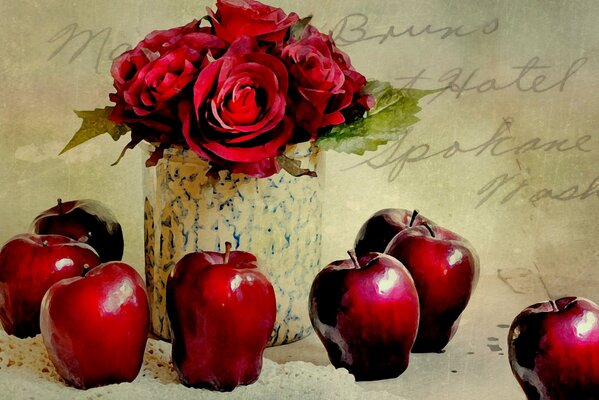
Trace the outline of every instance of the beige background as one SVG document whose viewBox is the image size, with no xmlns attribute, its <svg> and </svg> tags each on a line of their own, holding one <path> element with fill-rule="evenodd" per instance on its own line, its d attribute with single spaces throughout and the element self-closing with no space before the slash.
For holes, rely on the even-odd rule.
<svg viewBox="0 0 599 400">
<path fill-rule="evenodd" d="M 498 270 L 521 269 L 542 272 L 551 295 L 578 294 L 598 300 L 596 289 L 599 283 L 597 236 L 599 232 L 599 171 L 597 167 L 599 107 L 598 51 L 599 31 L 595 26 L 599 11 L 598 2 L 538 1 L 461 1 L 305 1 L 300 3 L 280 0 L 272 3 L 302 15 L 315 14 L 314 23 L 322 29 L 332 30 L 339 45 L 350 54 L 356 67 L 369 77 L 423 88 L 452 87 L 447 92 L 423 102 L 422 121 L 402 141 L 361 157 L 327 153 L 323 263 L 344 256 L 363 220 L 381 207 L 417 208 L 425 215 L 471 239 L 481 255 L 483 274 L 496 274 Z M 56 199 L 94 198 L 109 204 L 123 225 L 126 238 L 125 259 L 142 270 L 141 154 L 131 151 L 117 167 L 109 167 L 126 142 L 114 142 L 106 135 L 59 157 L 58 153 L 80 124 L 72 110 L 106 106 L 112 83 L 109 72 L 112 58 L 153 30 L 181 25 L 203 14 L 207 1 L 121 1 L 31 1 L 1 2 L 0 113 L 1 154 L 0 241 L 27 229 L 33 216 L 52 205 Z M 492 141 L 495 134 L 510 138 L 495 146 Z M 455 143 L 471 152 L 455 152 Z"/>
<path fill-rule="evenodd" d="M 303 15 L 315 13 L 314 23 L 320 28 L 333 31 L 339 45 L 351 55 L 354 65 L 368 77 L 424 88 L 451 87 L 446 92 L 423 102 L 422 121 L 400 141 L 363 157 L 328 153 L 323 234 L 323 264 L 344 257 L 364 219 L 383 207 L 417 208 L 426 216 L 470 239 L 481 256 L 483 278 L 456 336 L 444 355 L 414 355 L 411 370 L 397 380 L 364 384 L 365 388 L 387 390 L 415 398 L 480 398 L 516 398 L 522 394 L 510 373 L 504 351 L 506 326 L 522 307 L 550 296 L 579 295 L 599 302 L 599 279 L 597 239 L 599 232 L 599 132 L 599 50 L 598 1 L 397 1 L 272 0 L 272 4 Z M 130 151 L 117 167 L 109 167 L 125 144 L 102 136 L 58 158 L 57 154 L 80 125 L 72 110 L 107 106 L 112 84 L 109 72 L 112 58 L 153 30 L 178 26 L 204 14 L 208 1 L 123 1 L 119 2 L 36 0 L 0 1 L 0 89 L 0 185 L 0 243 L 27 229 L 35 214 L 53 205 L 56 199 L 96 198 L 113 209 L 125 229 L 125 260 L 143 271 L 141 153 Z M 296 358 L 325 365 L 328 361 L 315 337 L 297 344 Z M 268 357 L 285 362 L 292 347 L 272 350 Z"/>
</svg>

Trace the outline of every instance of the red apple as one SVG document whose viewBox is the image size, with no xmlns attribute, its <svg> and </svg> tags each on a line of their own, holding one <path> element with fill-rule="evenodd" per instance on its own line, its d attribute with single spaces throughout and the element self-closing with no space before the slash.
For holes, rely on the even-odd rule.
<svg viewBox="0 0 599 400">
<path fill-rule="evenodd" d="M 50 359 L 61 376 L 71 385 L 82 389 L 115 383 L 130 382 L 135 379 L 141 369 L 149 328 L 149 310 L 147 296 L 143 279 L 131 266 L 121 262 L 110 262 L 99 265 L 84 276 L 59 281 L 49 289 L 43 299 L 40 320 L 42 336 Z"/>
<path fill-rule="evenodd" d="M 211 252 L 197 252 L 188 254 L 177 262 L 167 281 L 167 311 L 171 326 L 172 348 L 172 360 L 182 383 L 188 386 L 207 388 L 212 390 L 229 391 L 240 385 L 250 384 L 257 380 L 261 371 L 263 353 L 273 329 L 276 315 L 276 301 L 273 287 L 265 276 L 258 271 L 255 257 L 251 253 L 231 250 L 228 242 L 225 253 Z"/>
<path fill-rule="evenodd" d="M 403 263 L 413 278 L 418 292 L 420 304 L 420 318 L 418 335 L 412 351 L 417 352 L 439 352 L 445 347 L 457 331 L 460 317 L 467 305 L 478 280 L 479 272 L 479 260 L 477 254 L 468 242 L 447 229 L 436 227 L 431 228 L 426 225 L 409 227 L 397 234 L 388 245 L 385 252 Z"/>
<path fill-rule="evenodd" d="M 0 250 L 0 320 L 5 331 L 20 338 L 31 337 L 40 333 L 39 318 L 42 299 L 45 293 L 51 285 L 63 279 L 83 275 L 85 269 L 97 266 L 100 262 L 97 254 L 90 246 L 60 235 L 48 235 L 20 234 L 10 239 Z"/>
<path fill-rule="evenodd" d="M 383 252 L 393 237 L 401 231 L 409 227 L 425 223 L 432 227 L 436 224 L 419 214 L 417 210 L 409 211 L 405 209 L 391 208 L 386 208 L 378 211 L 369 217 L 366 222 L 362 225 L 355 240 L 354 247 L 356 253 L 358 257 L 366 254 L 370 252 Z"/>
<path fill-rule="evenodd" d="M 39 214 L 33 221 L 34 232 L 40 234 L 60 234 L 88 244 L 94 248 L 98 253 L 102 262 L 113 261 L 118 261 L 122 259 L 124 246 L 122 229 L 113 213 L 103 204 L 95 200 L 80 200 L 63 202 L 59 199 L 57 205 Z"/>
<path fill-rule="evenodd" d="M 588 299 L 573 297 L 567 297 L 554 301 L 548 301 L 532 305 L 521 312 L 514 320 L 510 328 L 508 338 L 509 360 L 514 375 L 522 387 L 529 400 L 595 400 L 599 398 L 599 306 Z"/>
<path fill-rule="evenodd" d="M 309 298 L 309 311 L 312 324 L 318 336 L 325 346 L 331 363 L 338 368 L 345 368 L 355 376 L 356 380 L 374 380 L 398 377 L 408 367 L 410 351 L 414 343 L 418 327 L 419 313 L 418 295 L 413 280 L 404 266 L 394 258 L 380 253 L 370 253 L 357 259 L 354 254 L 350 252 L 351 259 L 335 261 L 320 271 L 313 282 Z"/>
</svg>

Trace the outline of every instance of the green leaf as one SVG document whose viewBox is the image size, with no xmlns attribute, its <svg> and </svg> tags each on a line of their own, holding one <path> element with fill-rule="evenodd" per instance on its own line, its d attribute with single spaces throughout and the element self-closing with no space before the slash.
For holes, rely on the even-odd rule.
<svg viewBox="0 0 599 400">
<path fill-rule="evenodd" d="M 321 149 L 361 155 L 368 151 L 374 151 L 381 145 L 396 139 L 405 132 L 408 127 L 419 121 L 416 115 L 421 109 L 417 102 L 425 96 L 444 89 L 429 90 L 409 89 L 401 89 L 393 88 L 389 82 L 371 81 L 363 88 L 363 93 L 372 95 L 376 101 L 375 106 L 366 113 L 364 117 L 351 122 L 335 126 L 318 138 L 316 143 Z"/>
<path fill-rule="evenodd" d="M 108 106 L 102 109 L 98 108 L 92 111 L 75 111 L 76 115 L 83 120 L 79 129 L 59 154 L 60 155 L 73 148 L 99 135 L 107 133 L 116 141 L 130 130 L 125 124 L 117 124 L 109 120 L 108 117 L 113 108 L 113 107 Z"/>
<path fill-rule="evenodd" d="M 294 42 L 300 40 L 304 32 L 304 31 L 309 24 L 312 18 L 312 14 L 308 16 L 301 19 L 291 26 L 290 31 L 290 37 Z"/>
</svg>

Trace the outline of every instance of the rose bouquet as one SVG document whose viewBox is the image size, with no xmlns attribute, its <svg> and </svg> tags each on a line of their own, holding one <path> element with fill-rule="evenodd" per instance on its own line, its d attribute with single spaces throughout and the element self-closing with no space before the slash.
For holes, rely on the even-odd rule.
<svg viewBox="0 0 599 400">
<path fill-rule="evenodd" d="M 417 122 L 418 100 L 430 91 L 394 89 L 389 83 L 368 80 L 353 67 L 349 57 L 335 45 L 331 35 L 322 33 L 310 23 L 310 17 L 301 19 L 298 15 L 251 0 L 216 0 L 216 11 L 208 10 L 208 15 L 180 27 L 152 32 L 134 47 L 114 60 L 111 71 L 116 91 L 110 95 L 113 106 L 91 111 L 75 111 L 83 121 L 81 127 L 62 152 L 70 149 L 96 136 L 109 133 L 115 141 L 130 132 L 131 138 L 120 156 L 143 141 L 153 143 L 155 150 L 145 164 L 155 165 L 166 148 L 176 145 L 191 149 L 212 166 L 211 172 L 222 170 L 258 177 L 268 177 L 283 168 L 295 176 L 313 173 L 300 168 L 298 163 L 284 155 L 286 145 L 308 141 L 323 149 L 361 154 L 393 139 L 408 126 Z"/>
</svg>

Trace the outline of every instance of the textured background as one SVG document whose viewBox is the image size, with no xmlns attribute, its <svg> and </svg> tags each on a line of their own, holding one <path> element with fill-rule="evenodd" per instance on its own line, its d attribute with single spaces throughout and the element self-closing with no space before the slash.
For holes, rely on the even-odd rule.
<svg viewBox="0 0 599 400">
<path fill-rule="evenodd" d="M 539 273 L 550 295 L 575 294 L 598 300 L 599 277 L 597 239 L 599 232 L 598 105 L 599 31 L 596 27 L 599 5 L 596 1 L 397 1 L 272 0 L 272 4 L 303 15 L 315 13 L 314 23 L 320 28 L 333 31 L 339 45 L 350 54 L 356 68 L 369 77 L 422 88 L 452 87 L 437 97 L 423 101 L 422 121 L 401 141 L 362 157 L 327 153 L 323 264 L 344 256 L 361 224 L 372 212 L 385 207 L 417 208 L 426 216 L 469 238 L 480 252 L 483 274 L 498 275 L 504 280 Z M 0 242 L 27 229 L 35 214 L 53 205 L 56 199 L 96 198 L 114 210 L 125 230 L 125 259 L 142 271 L 142 236 L 141 153 L 130 151 L 117 167 L 109 167 L 125 144 L 102 136 L 60 157 L 56 155 L 80 125 L 72 110 L 107 106 L 112 83 L 109 72 L 111 59 L 152 30 L 178 26 L 203 15 L 212 2 L 187 0 L 169 1 L 158 0 L 112 2 L 40 0 L 0 1 L 0 138 L 0 222 Z"/>
</svg>

